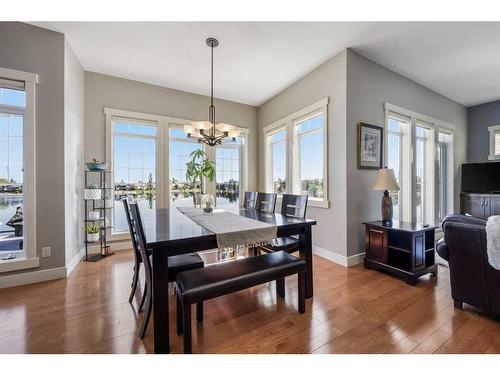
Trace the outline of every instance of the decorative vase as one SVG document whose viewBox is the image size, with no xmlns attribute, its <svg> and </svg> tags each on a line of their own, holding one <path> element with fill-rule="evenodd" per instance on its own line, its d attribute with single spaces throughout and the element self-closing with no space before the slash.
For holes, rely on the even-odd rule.
<svg viewBox="0 0 500 375">
<path fill-rule="evenodd" d="M 215 200 L 213 196 L 209 194 L 203 194 L 201 198 L 201 206 L 203 210 L 203 212 L 208 214 L 213 212 L 213 211 L 215 204 Z"/>
<path fill-rule="evenodd" d="M 194 207 L 201 207 L 201 200 L 202 194 L 200 193 L 194 193 L 193 198 Z"/>
</svg>

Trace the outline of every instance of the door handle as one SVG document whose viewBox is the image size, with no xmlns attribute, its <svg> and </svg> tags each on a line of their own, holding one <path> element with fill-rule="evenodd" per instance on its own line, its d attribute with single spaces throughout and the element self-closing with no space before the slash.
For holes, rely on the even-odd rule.
<svg viewBox="0 0 500 375">
<path fill-rule="evenodd" d="M 484 202 L 485 206 L 489 206 L 488 205 L 489 202 L 485 200 Z"/>
</svg>

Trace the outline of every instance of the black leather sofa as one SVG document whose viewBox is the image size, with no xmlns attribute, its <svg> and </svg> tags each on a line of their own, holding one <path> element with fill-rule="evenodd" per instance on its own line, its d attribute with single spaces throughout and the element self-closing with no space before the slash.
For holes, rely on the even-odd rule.
<svg viewBox="0 0 500 375">
<path fill-rule="evenodd" d="M 470 304 L 493 314 L 500 314 L 500 270 L 493 269 L 488 262 L 487 251 L 486 220 L 460 215 L 453 214 L 446 217 L 443 221 L 442 226 L 444 233 L 444 238 L 438 241 L 436 248 L 439 255 L 449 263 L 451 290 L 455 307 L 461 309 L 464 303 Z"/>
</svg>

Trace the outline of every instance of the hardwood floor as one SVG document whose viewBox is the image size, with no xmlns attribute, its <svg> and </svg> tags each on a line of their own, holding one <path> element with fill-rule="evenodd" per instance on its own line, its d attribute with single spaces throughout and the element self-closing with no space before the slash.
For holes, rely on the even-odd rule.
<svg viewBox="0 0 500 375">
<path fill-rule="evenodd" d="M 440 266 L 438 278 L 424 277 L 414 288 L 393 277 L 357 266 L 348 269 L 315 256 L 315 297 L 306 302 L 306 315 L 297 314 L 296 278 L 288 278 L 285 300 L 276 301 L 274 284 L 265 285 L 205 302 L 205 322 L 197 327 L 193 322 L 193 352 L 201 353 L 500 353 L 500 321 L 482 314 L 476 308 L 466 305 L 464 311 L 454 309 L 450 294 L 448 269 Z M 0 353 L 152 353 L 152 323 L 144 340 L 139 340 L 137 334 L 142 319 L 137 319 L 136 309 L 140 297 L 139 292 L 132 306 L 127 302 L 132 274 L 132 252 L 124 251 L 97 263 L 81 263 L 67 280 L 60 280 L 0 290 Z M 182 353 L 182 338 L 175 337 L 175 301 L 171 294 L 171 340 L 173 353 Z"/>
</svg>

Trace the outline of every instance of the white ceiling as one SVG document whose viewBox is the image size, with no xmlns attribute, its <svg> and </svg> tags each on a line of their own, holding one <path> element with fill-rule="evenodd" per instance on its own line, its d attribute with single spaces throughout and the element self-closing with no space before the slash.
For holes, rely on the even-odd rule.
<svg viewBox="0 0 500 375">
<path fill-rule="evenodd" d="M 209 50 L 204 39 L 212 36 L 219 39 L 220 45 L 215 50 L 215 97 L 253 105 L 260 105 L 345 48 L 350 47 L 368 58 L 441 94 L 468 106 L 500 99 L 500 23 L 442 22 L 394 22 L 211 22 L 35 22 L 34 25 L 65 33 L 84 69 L 97 72 L 205 95 L 209 95 Z"/>
</svg>

